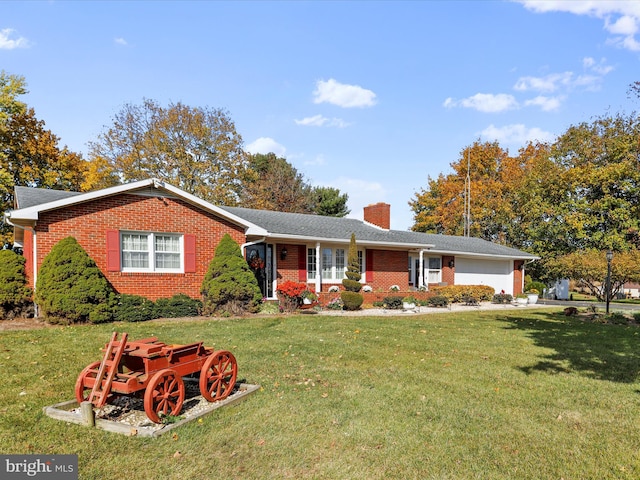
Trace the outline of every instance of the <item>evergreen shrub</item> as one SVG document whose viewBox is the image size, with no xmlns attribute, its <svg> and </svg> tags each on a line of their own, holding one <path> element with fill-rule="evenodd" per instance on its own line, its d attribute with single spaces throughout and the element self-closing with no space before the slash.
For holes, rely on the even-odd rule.
<svg viewBox="0 0 640 480">
<path fill-rule="evenodd" d="M 403 307 L 403 297 L 401 296 L 388 296 L 383 299 L 383 302 L 384 308 L 391 309 L 402 309 Z"/>
<path fill-rule="evenodd" d="M 49 321 L 59 323 L 76 323 L 80 322 L 101 323 L 111 321 L 117 300 L 114 290 L 100 270 L 74 237 L 68 237 L 57 242 L 43 261 L 37 279 L 35 300 L 41 312 Z"/>
<path fill-rule="evenodd" d="M 435 296 L 428 298 L 427 302 L 428 306 L 435 307 L 446 307 L 450 302 L 448 297 L 443 295 L 435 295 Z"/>
<path fill-rule="evenodd" d="M 349 291 L 342 291 L 340 297 L 344 306 L 344 309 L 349 310 L 358 310 L 361 306 L 363 302 L 363 297 L 360 293 Z"/>
<path fill-rule="evenodd" d="M 341 281 L 346 291 L 341 292 L 341 297 L 345 310 L 358 310 L 362 304 L 364 299 L 362 295 L 359 293 L 362 287 L 360 282 L 361 276 L 357 250 L 355 234 L 352 233 L 348 252 L 347 263 L 347 269 L 345 273 L 346 278 Z"/>
<path fill-rule="evenodd" d="M 229 234 L 225 234 L 218 245 L 202 284 L 201 291 L 203 298 L 203 314 L 208 315 L 212 314 L 231 315 L 239 315 L 249 312 L 253 313 L 258 311 L 262 298 L 262 294 L 254 274 L 243 257 L 239 246 Z"/>
<path fill-rule="evenodd" d="M 25 270 L 25 258 L 11 250 L 6 249 L 0 251 L 0 319 L 9 319 L 22 316 L 29 316 L 33 314 L 33 307 L 31 299 L 32 295 L 32 291 L 27 285 Z"/>
<path fill-rule="evenodd" d="M 138 295 L 124 294 L 120 295 L 117 307 L 114 313 L 114 318 L 116 321 L 131 322 L 138 322 L 152 320 L 150 319 L 158 318 L 156 314 L 156 306 L 153 301 Z"/>
<path fill-rule="evenodd" d="M 169 298 L 160 298 L 155 301 L 155 318 L 173 318 L 192 317 L 200 315 L 202 311 L 202 302 L 196 299 L 194 299 L 185 294 L 179 293 Z"/>
</svg>

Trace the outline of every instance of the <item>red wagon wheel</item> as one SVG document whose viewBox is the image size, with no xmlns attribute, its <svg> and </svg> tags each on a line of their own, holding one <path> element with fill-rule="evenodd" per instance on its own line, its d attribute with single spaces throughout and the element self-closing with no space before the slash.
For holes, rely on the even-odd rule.
<svg viewBox="0 0 640 480">
<path fill-rule="evenodd" d="M 168 369 L 164 369 L 154 374 L 146 388 L 144 396 L 144 408 L 147 415 L 150 420 L 156 423 L 161 423 L 160 415 L 171 415 L 175 416 L 179 414 L 181 410 L 185 396 L 185 388 L 182 379 L 174 370 Z"/>
<path fill-rule="evenodd" d="M 204 398 L 211 402 L 224 399 L 230 394 L 235 385 L 237 374 L 237 363 L 233 354 L 228 351 L 216 351 L 209 356 L 201 371 L 199 383 L 200 391 Z"/>
<path fill-rule="evenodd" d="M 75 386 L 75 395 L 76 399 L 79 404 L 83 402 L 83 401 L 87 401 L 92 389 L 92 386 L 85 386 L 85 379 L 91 377 L 96 378 L 97 374 L 97 370 L 102 362 L 98 361 L 90 364 L 82 370 L 77 379 Z"/>
</svg>

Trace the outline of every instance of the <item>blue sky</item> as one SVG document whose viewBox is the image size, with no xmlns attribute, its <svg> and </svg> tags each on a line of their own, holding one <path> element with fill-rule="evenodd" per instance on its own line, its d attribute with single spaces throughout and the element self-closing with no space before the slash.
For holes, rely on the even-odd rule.
<svg viewBox="0 0 640 480">
<path fill-rule="evenodd" d="M 495 141 L 514 154 L 529 140 L 551 141 L 571 125 L 592 120 L 595 116 L 637 110 L 637 99 L 628 99 L 628 85 L 640 79 L 640 1 L 370 1 L 203 1 L 193 2 L 3 1 L 0 9 L 0 69 L 26 77 L 29 92 L 23 99 L 65 146 L 86 156 L 88 142 L 95 139 L 125 103 L 140 104 L 145 97 L 166 104 L 179 101 L 191 106 L 227 109 L 248 151 L 282 155 L 314 185 L 333 186 L 348 194 L 351 217 L 362 218 L 362 206 L 382 201 L 391 204 L 392 229 L 408 229 L 414 222 L 408 203 L 427 183 L 427 178 L 451 171 L 450 164 L 459 160 L 461 151 L 476 140 Z"/>
</svg>

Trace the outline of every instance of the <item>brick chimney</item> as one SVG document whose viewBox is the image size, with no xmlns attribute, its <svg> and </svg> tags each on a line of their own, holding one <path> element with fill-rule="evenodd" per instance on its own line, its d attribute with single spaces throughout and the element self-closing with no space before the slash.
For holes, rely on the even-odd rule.
<svg viewBox="0 0 640 480">
<path fill-rule="evenodd" d="M 387 230 L 391 229 L 390 228 L 390 205 L 382 202 L 377 203 L 369 205 L 364 207 L 364 221 L 373 224 Z"/>
</svg>

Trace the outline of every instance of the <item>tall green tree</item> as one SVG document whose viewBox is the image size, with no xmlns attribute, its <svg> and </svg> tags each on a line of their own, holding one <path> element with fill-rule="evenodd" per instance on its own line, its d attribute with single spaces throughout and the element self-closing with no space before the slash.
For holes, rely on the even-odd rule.
<svg viewBox="0 0 640 480">
<path fill-rule="evenodd" d="M 331 187 L 325 187 L 317 186 L 312 189 L 311 195 L 314 203 L 314 213 L 322 216 L 343 217 L 349 214 L 350 210 L 347 208 L 348 194 L 342 194 L 339 189 Z"/>
<path fill-rule="evenodd" d="M 89 143 L 89 157 L 91 161 L 99 161 L 101 166 L 110 165 L 111 171 L 105 168 L 104 173 L 110 176 L 115 174 L 122 183 L 156 177 L 171 183 L 188 192 L 213 203 L 232 206 L 238 204 L 248 173 L 248 163 L 242 147 L 242 139 L 228 113 L 221 109 L 192 107 L 179 103 L 172 103 L 165 107 L 150 99 L 145 99 L 141 105 L 126 104 L 114 117 L 112 125 L 98 136 L 97 140 Z"/>
</svg>

